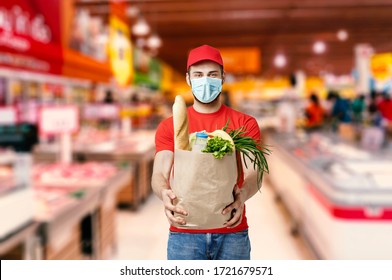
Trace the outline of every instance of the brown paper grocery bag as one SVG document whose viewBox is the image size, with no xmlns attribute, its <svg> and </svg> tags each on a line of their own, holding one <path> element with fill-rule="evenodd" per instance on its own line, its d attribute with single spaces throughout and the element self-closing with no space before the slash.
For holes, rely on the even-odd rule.
<svg viewBox="0 0 392 280">
<path fill-rule="evenodd" d="M 174 157 L 174 162 L 171 179 L 171 187 L 177 197 L 174 203 L 187 211 L 188 215 L 184 217 L 186 221 L 186 225 L 174 225 L 177 227 L 193 229 L 204 229 L 221 228 L 226 221 L 230 219 L 231 214 L 222 215 L 222 210 L 234 201 L 233 193 L 233 189 L 237 181 L 237 166 L 235 154 L 230 155 L 226 155 L 221 159 L 216 159 L 209 153 L 194 152 L 182 150 L 175 150 Z"/>
</svg>

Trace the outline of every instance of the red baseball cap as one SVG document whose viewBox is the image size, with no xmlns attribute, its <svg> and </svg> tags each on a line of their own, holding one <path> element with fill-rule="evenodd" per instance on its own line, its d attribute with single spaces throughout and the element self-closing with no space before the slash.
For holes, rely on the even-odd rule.
<svg viewBox="0 0 392 280">
<path fill-rule="evenodd" d="M 201 46 L 193 49 L 189 52 L 187 64 L 187 70 L 191 66 L 201 61 L 205 60 L 209 60 L 217 63 L 223 67 L 223 60 L 220 53 L 218 49 L 215 48 L 208 45 L 203 45 Z"/>
</svg>

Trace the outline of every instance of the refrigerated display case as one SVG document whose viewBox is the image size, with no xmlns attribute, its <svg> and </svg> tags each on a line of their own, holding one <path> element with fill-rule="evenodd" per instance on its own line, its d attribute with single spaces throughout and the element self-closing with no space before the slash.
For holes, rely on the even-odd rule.
<svg viewBox="0 0 392 280">
<path fill-rule="evenodd" d="M 335 135 L 315 134 L 282 134 L 270 133 L 266 142 L 271 146 L 273 153 L 269 160 L 270 172 L 268 178 L 276 192 L 290 211 L 293 221 L 293 231 L 299 230 L 314 250 L 317 256 L 323 259 L 392 259 L 392 243 L 390 237 L 392 233 L 392 167 L 392 159 L 390 151 L 368 152 L 350 144 L 342 142 Z"/>
<path fill-rule="evenodd" d="M 30 176 L 32 165 L 32 158 L 30 152 L 32 147 L 37 141 L 37 131 L 36 127 L 29 125 L 8 125 L 0 125 L 0 218 L 1 222 L 0 233 L 0 255 L 2 259 L 7 257 L 4 255 L 8 254 L 8 258 L 16 258 L 35 259 L 35 254 L 34 250 L 35 242 L 35 235 L 38 225 L 34 218 L 34 213 L 33 190 Z"/>
<path fill-rule="evenodd" d="M 136 209 L 151 193 L 150 179 L 152 174 L 152 164 L 155 153 L 155 131 L 151 130 L 139 130 L 133 132 L 127 137 L 122 137 L 120 133 L 112 137 L 109 131 L 102 131 L 95 136 L 86 138 L 82 137 L 78 140 L 83 140 L 81 143 L 75 142 L 73 146 L 73 154 L 74 160 L 80 160 L 81 158 L 86 161 L 112 161 L 122 163 L 130 163 L 135 166 L 135 175 L 134 179 L 130 185 L 119 192 L 118 203 Z M 55 143 L 53 144 L 43 144 L 37 145 L 34 151 L 34 157 L 37 162 L 51 162 L 56 161 L 58 157 L 59 145 Z M 91 143 L 87 144 L 83 141 L 87 139 L 91 139 Z"/>
<path fill-rule="evenodd" d="M 116 194 L 132 180 L 132 166 L 126 168 L 118 167 L 111 163 L 95 163 L 65 165 L 59 164 L 39 164 L 35 167 L 33 172 L 35 196 L 35 220 L 41 223 L 42 259 L 106 259 L 111 257 L 116 247 L 116 218 L 115 214 L 116 208 Z"/>
<path fill-rule="evenodd" d="M 133 180 L 134 169 L 132 165 L 118 165 L 107 162 L 94 162 L 67 164 L 60 164 L 40 163 L 32 165 L 32 177 L 27 170 L 20 168 L 12 168 L 11 163 L 21 163 L 25 166 L 27 156 L 31 159 L 31 154 L 21 156 L 11 150 L 1 149 L 0 154 L 0 202 L 2 226 L 0 230 L 0 255 L 2 259 L 108 259 L 112 257 L 116 247 L 116 223 L 117 195 L 120 190 L 130 185 Z M 29 179 L 24 182 L 19 182 L 21 178 Z M 20 147 L 19 143 L 15 142 L 15 147 Z M 0 137 L 1 143 L 5 143 L 4 139 Z M 20 176 L 23 171 L 26 176 Z"/>
<path fill-rule="evenodd" d="M 22 162 L 17 158 L 20 157 L 16 154 L 11 155 L 10 152 L 0 152 L 0 218 L 1 222 L 0 235 L 0 240 L 5 240 L 15 233 L 23 229 L 30 224 L 33 223 L 33 191 L 29 181 L 23 180 L 25 177 L 19 179 L 20 172 L 29 172 L 29 167 L 24 166 L 18 166 Z"/>
</svg>

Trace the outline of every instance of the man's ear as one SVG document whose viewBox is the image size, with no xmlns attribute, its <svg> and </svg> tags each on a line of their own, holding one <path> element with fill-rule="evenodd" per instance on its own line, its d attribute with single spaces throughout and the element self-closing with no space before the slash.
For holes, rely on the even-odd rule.
<svg viewBox="0 0 392 280">
<path fill-rule="evenodd" d="M 191 86 L 189 74 L 189 72 L 187 72 L 186 75 L 186 81 L 188 85 L 188 86 L 192 87 Z"/>
<path fill-rule="evenodd" d="M 222 86 L 224 84 L 225 80 L 225 72 L 223 72 L 222 75 Z"/>
</svg>

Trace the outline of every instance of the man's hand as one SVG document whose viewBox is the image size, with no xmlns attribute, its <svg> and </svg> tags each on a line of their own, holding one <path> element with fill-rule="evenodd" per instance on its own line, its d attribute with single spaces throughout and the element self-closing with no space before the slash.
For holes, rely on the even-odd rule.
<svg viewBox="0 0 392 280">
<path fill-rule="evenodd" d="M 168 220 L 170 224 L 176 226 L 176 224 L 183 225 L 187 224 L 186 223 L 185 219 L 181 217 L 175 217 L 174 215 L 175 213 L 185 215 L 186 217 L 187 213 L 183 208 L 177 207 L 173 205 L 173 201 L 176 197 L 174 193 L 171 189 L 163 189 L 161 193 L 162 200 L 165 208 L 165 213 Z"/>
<path fill-rule="evenodd" d="M 171 225 L 185 225 L 186 223 L 185 219 L 181 217 L 174 217 L 174 214 L 181 214 L 186 216 L 187 212 L 179 207 L 174 206 L 173 202 L 176 197 L 174 193 L 170 188 L 169 183 L 170 172 L 173 164 L 174 156 L 173 152 L 165 150 L 159 152 L 155 155 L 153 171 L 152 180 L 152 188 L 154 192 L 162 201 L 164 205 L 165 214 L 168 220 Z"/>
<path fill-rule="evenodd" d="M 228 213 L 232 213 L 232 218 L 223 225 L 227 227 L 232 228 L 237 226 L 241 223 L 242 219 L 242 216 L 244 208 L 244 204 L 245 200 L 241 191 L 242 190 L 237 187 L 239 186 L 235 186 L 234 191 L 234 202 L 226 207 L 222 212 L 223 216 L 224 215 Z"/>
</svg>

